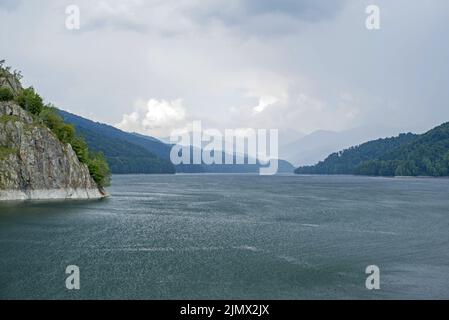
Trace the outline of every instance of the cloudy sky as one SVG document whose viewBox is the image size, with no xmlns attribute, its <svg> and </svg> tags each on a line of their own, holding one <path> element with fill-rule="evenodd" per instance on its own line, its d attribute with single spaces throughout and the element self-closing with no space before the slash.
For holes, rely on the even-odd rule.
<svg viewBox="0 0 449 320">
<path fill-rule="evenodd" d="M 23 72 L 25 85 L 32 85 L 49 101 L 61 108 L 92 119 L 118 126 L 123 129 L 166 138 L 173 129 L 185 127 L 194 120 L 202 120 L 205 127 L 223 128 L 273 128 L 305 134 L 318 130 L 343 130 L 360 127 L 393 127 L 400 131 L 422 131 L 449 120 L 449 2 L 445 0 L 418 1 L 310 0 L 269 1 L 265 0 L 153 0 L 130 0 L 126 1 L 104 0 L 0 0 L 0 58 Z M 366 7 L 372 3 L 380 7 L 382 29 L 371 31 L 365 27 Z M 79 5 L 81 16 L 81 30 L 68 30 L 65 26 L 67 5 Z"/>
</svg>

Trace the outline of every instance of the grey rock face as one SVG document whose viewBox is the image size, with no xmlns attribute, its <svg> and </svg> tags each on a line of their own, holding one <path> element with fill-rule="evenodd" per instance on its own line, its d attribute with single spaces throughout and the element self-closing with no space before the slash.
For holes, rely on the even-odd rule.
<svg viewBox="0 0 449 320">
<path fill-rule="evenodd" d="M 15 95 L 22 91 L 23 90 L 20 82 L 19 79 L 10 72 L 6 70 L 0 66 L 0 87 L 6 87 L 12 90 L 12 91 Z"/>
<path fill-rule="evenodd" d="M 83 199 L 100 198 L 105 196 L 104 192 L 99 189 L 91 177 L 85 164 L 80 163 L 70 144 L 63 145 L 47 127 L 34 121 L 31 115 L 13 102 L 0 102 L 0 200 L 52 199 Z"/>
</svg>

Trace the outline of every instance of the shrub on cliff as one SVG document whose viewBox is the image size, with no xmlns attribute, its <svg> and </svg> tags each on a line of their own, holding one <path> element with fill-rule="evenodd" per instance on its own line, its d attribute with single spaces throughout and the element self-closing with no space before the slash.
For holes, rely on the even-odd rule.
<svg viewBox="0 0 449 320">
<path fill-rule="evenodd" d="M 88 146 L 84 139 L 80 137 L 75 137 L 72 142 L 71 144 L 73 149 L 77 155 L 78 158 L 80 162 L 87 164 L 89 161 L 89 153 Z"/>
<path fill-rule="evenodd" d="M 58 137 L 59 140 L 64 143 L 67 144 L 67 143 L 72 144 L 73 140 L 75 139 L 76 133 L 74 126 L 69 124 L 63 123 L 62 125 L 58 127 L 55 131 L 55 133 Z"/>
<path fill-rule="evenodd" d="M 62 142 L 66 144 L 69 143 L 71 144 L 74 139 L 76 134 L 74 126 L 65 123 L 62 118 L 54 107 L 50 106 L 44 106 L 40 112 L 39 117 L 43 122 L 58 138 Z"/>
<path fill-rule="evenodd" d="M 102 153 L 90 153 L 89 156 L 88 166 L 90 174 L 99 187 L 106 187 L 110 185 L 110 172 L 109 167 Z"/>
<path fill-rule="evenodd" d="M 14 96 L 12 92 L 9 88 L 5 87 L 1 87 L 0 90 L 0 101 L 10 101 L 14 99 Z"/>
<path fill-rule="evenodd" d="M 28 111 L 34 115 L 39 115 L 43 108 L 44 107 L 43 100 L 35 91 L 32 87 L 25 89 L 18 95 L 17 99 L 17 103 L 24 109 Z"/>
</svg>

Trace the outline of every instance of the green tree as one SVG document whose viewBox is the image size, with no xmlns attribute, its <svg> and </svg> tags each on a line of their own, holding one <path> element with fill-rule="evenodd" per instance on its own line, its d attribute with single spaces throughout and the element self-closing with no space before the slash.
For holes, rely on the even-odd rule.
<svg viewBox="0 0 449 320">
<path fill-rule="evenodd" d="M 50 106 L 45 106 L 41 112 L 40 111 L 39 117 L 47 127 L 53 131 L 60 126 L 63 121 L 63 120 L 59 115 L 54 107 Z"/>
<path fill-rule="evenodd" d="M 419 175 L 419 169 L 416 165 L 415 161 L 411 160 L 407 161 L 401 161 L 398 166 L 395 172 L 395 176 L 415 176 Z"/>
<path fill-rule="evenodd" d="M 93 179 L 99 187 L 106 187 L 110 185 L 110 172 L 109 167 L 104 157 L 103 153 L 91 153 L 89 156 L 89 160 L 88 165 L 89 171 Z"/>
<path fill-rule="evenodd" d="M 89 161 L 89 153 L 88 146 L 84 139 L 80 137 L 75 137 L 72 141 L 71 143 L 72 147 L 76 154 L 80 162 L 87 164 Z"/>
<path fill-rule="evenodd" d="M 73 125 L 65 123 L 60 115 L 58 114 L 57 109 L 50 105 L 51 106 L 44 106 L 40 112 L 39 117 L 44 124 L 57 136 L 60 141 L 66 144 L 69 143 L 71 144 L 74 139 L 76 135 L 76 131 Z"/>
<path fill-rule="evenodd" d="M 14 96 L 12 92 L 9 88 L 5 87 L 1 87 L 0 90 L 0 101 L 10 101 L 14 99 Z"/>
<path fill-rule="evenodd" d="M 66 144 L 71 144 L 75 138 L 75 130 L 74 126 L 69 124 L 64 123 L 57 128 L 56 128 L 55 132 L 57 136 L 60 141 Z"/>
<path fill-rule="evenodd" d="M 17 98 L 17 103 L 24 109 L 35 115 L 39 115 L 43 108 L 44 107 L 43 100 L 35 91 L 32 87 L 25 89 L 21 92 Z"/>
</svg>

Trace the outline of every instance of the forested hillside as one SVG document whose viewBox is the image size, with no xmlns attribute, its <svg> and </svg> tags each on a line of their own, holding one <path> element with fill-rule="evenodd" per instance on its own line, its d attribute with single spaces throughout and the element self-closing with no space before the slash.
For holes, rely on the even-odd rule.
<svg viewBox="0 0 449 320">
<path fill-rule="evenodd" d="M 172 174 L 176 172 L 175 168 L 170 161 L 165 158 L 169 156 L 170 147 L 156 139 L 148 139 L 124 132 L 111 126 L 91 121 L 64 111 L 59 112 L 65 120 L 75 126 L 77 130 L 84 138 L 92 150 L 101 151 L 105 156 L 112 173 L 123 174 L 138 173 L 153 174 Z"/>
<path fill-rule="evenodd" d="M 174 166 L 170 160 L 170 152 L 172 145 L 163 142 L 155 138 L 134 133 L 127 133 L 109 125 L 104 124 L 92 121 L 70 113 L 60 110 L 59 112 L 66 122 L 73 124 L 77 130 L 84 138 L 92 150 L 101 151 L 105 156 L 113 173 L 119 173 L 123 174 L 130 173 L 234 173 L 259 173 L 260 164 L 255 165 L 247 164 L 241 165 L 233 164 L 229 165 L 184 164 Z M 294 167 L 288 162 L 283 160 L 279 160 L 279 172 L 284 172 L 293 173 Z"/>
<path fill-rule="evenodd" d="M 347 174 L 381 176 L 449 176 L 449 123 L 446 123 L 431 130 L 424 134 L 419 135 L 411 134 L 402 134 L 397 137 L 377 140 L 366 143 L 337 153 L 331 154 L 328 158 L 314 166 L 301 167 L 294 171 L 298 174 Z"/>
</svg>

